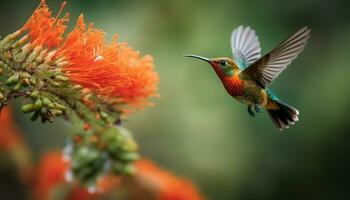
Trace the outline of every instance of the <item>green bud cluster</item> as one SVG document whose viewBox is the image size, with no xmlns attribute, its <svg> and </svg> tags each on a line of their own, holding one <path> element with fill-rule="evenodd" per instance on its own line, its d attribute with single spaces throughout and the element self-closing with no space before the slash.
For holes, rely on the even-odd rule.
<svg viewBox="0 0 350 200">
<path fill-rule="evenodd" d="M 29 73 L 25 72 L 22 72 L 18 73 L 14 73 L 13 75 L 9 76 L 7 80 L 6 79 L 6 84 L 9 88 L 10 87 L 13 92 L 18 92 L 22 89 L 27 87 L 28 86 L 32 84 L 34 84 L 33 80 L 30 75 Z"/>
<path fill-rule="evenodd" d="M 94 135 L 88 134 L 89 136 L 82 140 L 87 133 L 80 134 L 76 134 L 80 139 L 74 143 L 72 142 L 69 144 L 74 144 L 69 156 L 72 162 L 72 168 L 71 166 L 72 175 L 81 182 L 87 185 L 93 185 L 98 177 L 104 173 L 107 169 L 110 170 L 116 174 L 121 174 L 130 175 L 134 173 L 134 168 L 132 163 L 140 157 L 137 152 L 137 146 L 131 137 L 130 133 L 125 129 L 118 127 L 112 127 L 107 130 L 103 131 L 98 141 L 93 142 L 89 141 L 89 137 L 98 137 L 98 135 Z"/>
<path fill-rule="evenodd" d="M 71 159 L 72 159 L 71 168 L 74 178 L 78 179 L 79 180 L 83 183 L 87 185 L 91 185 L 95 183 L 98 176 L 102 173 L 104 168 L 104 164 L 106 161 L 106 157 L 101 156 L 101 153 L 98 148 L 95 147 L 90 145 L 82 145 L 77 148 L 73 151 Z"/>
<path fill-rule="evenodd" d="M 62 115 L 67 109 L 66 107 L 59 103 L 49 99 L 50 98 L 46 97 L 37 90 L 35 90 L 30 93 L 30 97 L 32 100 L 32 102 L 24 105 L 22 107 L 22 112 L 27 113 L 32 113 L 31 118 L 29 118 L 33 121 L 37 120 L 39 116 L 40 117 L 42 122 L 44 123 L 48 121 L 48 122 L 52 122 L 55 116 L 56 117 Z"/>
<path fill-rule="evenodd" d="M 113 127 L 104 132 L 101 138 L 105 145 L 107 152 L 114 162 L 111 163 L 112 169 L 116 174 L 124 173 L 129 174 L 133 172 L 132 168 L 130 164 L 139 158 L 137 151 L 138 147 L 132 138 L 130 132 L 123 128 L 119 127 Z"/>
</svg>

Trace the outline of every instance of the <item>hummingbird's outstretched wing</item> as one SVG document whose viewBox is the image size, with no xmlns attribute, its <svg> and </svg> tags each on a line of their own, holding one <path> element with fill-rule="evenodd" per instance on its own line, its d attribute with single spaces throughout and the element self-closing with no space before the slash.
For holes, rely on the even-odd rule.
<svg viewBox="0 0 350 200">
<path fill-rule="evenodd" d="M 242 75 L 247 76 L 251 78 L 256 81 L 264 88 L 274 80 L 297 56 L 304 48 L 310 35 L 310 30 L 308 27 L 304 27 L 298 31 L 286 40 L 281 43 L 270 52 L 248 67 L 242 71 Z"/>
<path fill-rule="evenodd" d="M 243 69 L 258 60 L 261 56 L 261 52 L 260 44 L 258 38 L 255 34 L 255 31 L 250 28 L 249 26 L 247 27 L 240 26 L 234 30 L 231 35 L 231 44 L 233 55 L 234 60 L 237 66 L 241 69 Z"/>
</svg>

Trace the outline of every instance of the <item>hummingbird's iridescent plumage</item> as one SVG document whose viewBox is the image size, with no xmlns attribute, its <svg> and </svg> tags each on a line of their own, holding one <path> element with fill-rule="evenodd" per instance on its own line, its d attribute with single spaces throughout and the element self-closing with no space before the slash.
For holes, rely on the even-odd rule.
<svg viewBox="0 0 350 200">
<path fill-rule="evenodd" d="M 261 58 L 261 50 L 258 38 L 250 27 L 240 26 L 232 32 L 231 39 L 231 45 L 233 53 L 233 59 L 224 57 L 211 59 L 195 55 L 186 55 L 186 57 L 191 57 L 203 60 L 210 64 L 222 82 L 227 92 L 238 101 L 244 104 L 248 105 L 248 113 L 254 118 L 255 114 L 252 109 L 253 107 L 256 112 L 260 112 L 259 107 L 265 108 L 272 120 L 279 129 L 287 128 L 298 120 L 299 111 L 291 106 L 283 102 L 267 87 L 297 56 L 304 48 L 310 35 L 310 29 L 306 27 L 302 28 Z"/>
</svg>

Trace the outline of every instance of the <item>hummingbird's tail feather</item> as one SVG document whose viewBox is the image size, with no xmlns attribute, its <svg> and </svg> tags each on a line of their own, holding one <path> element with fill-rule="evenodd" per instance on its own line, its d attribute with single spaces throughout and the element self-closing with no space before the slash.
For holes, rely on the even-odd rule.
<svg viewBox="0 0 350 200">
<path fill-rule="evenodd" d="M 299 111 L 293 107 L 277 99 L 273 100 L 272 101 L 277 105 L 277 109 L 267 109 L 269 115 L 272 120 L 277 127 L 281 130 L 282 130 L 285 128 L 289 128 L 289 125 L 294 125 L 297 120 L 298 122 L 298 119 Z"/>
</svg>

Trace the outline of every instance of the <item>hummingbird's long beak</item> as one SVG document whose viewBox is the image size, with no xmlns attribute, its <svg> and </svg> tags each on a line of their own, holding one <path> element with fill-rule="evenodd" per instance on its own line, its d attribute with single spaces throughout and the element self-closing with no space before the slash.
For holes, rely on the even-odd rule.
<svg viewBox="0 0 350 200">
<path fill-rule="evenodd" d="M 184 55 L 186 57 L 190 57 L 202 60 L 208 62 L 209 63 L 212 61 L 208 58 L 196 55 L 188 54 Z"/>
</svg>

